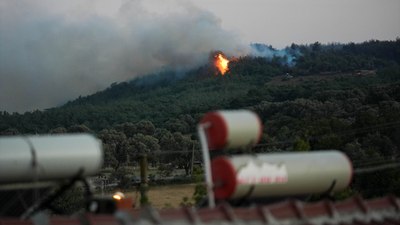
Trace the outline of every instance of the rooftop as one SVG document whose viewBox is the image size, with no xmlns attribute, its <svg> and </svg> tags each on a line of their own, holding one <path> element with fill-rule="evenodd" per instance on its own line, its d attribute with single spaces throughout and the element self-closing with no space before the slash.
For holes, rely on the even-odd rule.
<svg viewBox="0 0 400 225">
<path fill-rule="evenodd" d="M 129 224 L 176 224 L 180 225 L 193 224 L 218 224 L 233 225 L 249 224 L 256 225 L 260 224 L 273 225 L 287 225 L 291 224 L 308 225 L 350 225 L 354 224 L 361 225 L 378 224 L 376 225 L 396 224 L 400 224 L 400 199 L 394 196 L 389 196 L 375 199 L 365 200 L 357 196 L 346 200 L 338 202 L 333 202 L 328 200 L 312 203 L 290 200 L 269 205 L 257 205 L 245 208 L 234 208 L 227 204 L 220 205 L 213 209 L 207 208 L 196 209 L 192 208 L 169 209 L 157 210 L 149 207 L 138 210 L 118 211 L 114 215 L 82 214 L 71 217 L 59 216 L 48 216 L 44 214 L 36 215 L 32 220 L 22 221 L 17 219 L 1 218 L 0 225 L 47 224 L 74 225 L 81 224 L 106 225 Z"/>
</svg>

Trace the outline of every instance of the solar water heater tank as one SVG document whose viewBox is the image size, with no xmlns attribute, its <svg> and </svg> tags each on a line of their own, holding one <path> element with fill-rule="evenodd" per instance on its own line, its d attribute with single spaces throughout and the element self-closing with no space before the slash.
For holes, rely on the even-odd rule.
<svg viewBox="0 0 400 225">
<path fill-rule="evenodd" d="M 85 134 L 65 134 L 61 135 L 45 135 L 23 136 L 12 136 L 0 137 L 0 184 L 23 182 L 47 181 L 74 177 L 78 172 L 82 170 L 82 176 L 87 176 L 96 174 L 102 166 L 103 158 L 102 144 L 98 139 L 91 135 Z"/>
</svg>

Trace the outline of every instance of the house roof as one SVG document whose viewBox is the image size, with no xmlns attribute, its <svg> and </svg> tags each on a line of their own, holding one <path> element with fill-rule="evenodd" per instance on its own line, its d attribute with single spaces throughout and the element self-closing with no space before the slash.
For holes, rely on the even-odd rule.
<svg viewBox="0 0 400 225">
<path fill-rule="evenodd" d="M 129 224 L 141 224 L 145 225 L 158 224 L 176 224 L 180 225 L 195 224 L 205 224 L 212 225 L 220 224 L 233 225 L 250 224 L 287 225 L 291 224 L 308 225 L 364 225 L 375 224 L 379 225 L 400 224 L 400 199 L 394 196 L 387 196 L 387 197 L 365 200 L 360 197 L 354 197 L 341 202 L 323 201 L 312 203 L 307 203 L 293 200 L 289 200 L 282 202 L 269 205 L 260 205 L 243 208 L 234 208 L 226 204 L 220 205 L 213 209 L 207 208 L 196 209 L 192 208 L 168 209 L 158 210 L 151 208 L 144 208 L 139 210 L 119 211 L 112 215 L 83 214 L 75 217 L 54 216 L 48 217 L 42 215 L 27 221 L 21 221 L 17 219 L 8 219 L 4 218 L 0 219 L 0 225 L 45 224 L 75 225 L 80 224 L 106 225 Z"/>
</svg>

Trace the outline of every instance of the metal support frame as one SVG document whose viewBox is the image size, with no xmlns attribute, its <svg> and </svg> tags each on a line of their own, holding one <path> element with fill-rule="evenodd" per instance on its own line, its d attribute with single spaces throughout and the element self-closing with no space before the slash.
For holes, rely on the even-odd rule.
<svg viewBox="0 0 400 225">
<path fill-rule="evenodd" d="M 204 123 L 206 124 L 199 124 L 198 127 L 198 133 L 201 145 L 203 159 L 204 163 L 205 171 L 205 181 L 207 190 L 208 204 L 209 208 L 214 208 L 215 206 L 215 200 L 213 188 L 213 184 L 211 170 L 211 166 L 210 157 L 207 139 L 205 131 L 212 124 L 208 123 Z"/>
<path fill-rule="evenodd" d="M 33 204 L 29 209 L 28 208 L 22 216 L 21 214 L 21 219 L 25 219 L 29 218 L 33 215 L 42 210 L 49 207 L 52 202 L 70 188 L 78 181 L 82 182 L 85 188 L 84 196 L 86 200 L 90 199 L 92 195 L 89 184 L 87 182 L 82 176 L 82 175 L 84 171 L 83 169 L 79 169 L 79 170 L 76 174 L 76 175 L 71 178 L 65 183 L 59 187 L 59 189 L 45 197 L 40 200 L 37 200 L 35 204 Z"/>
</svg>

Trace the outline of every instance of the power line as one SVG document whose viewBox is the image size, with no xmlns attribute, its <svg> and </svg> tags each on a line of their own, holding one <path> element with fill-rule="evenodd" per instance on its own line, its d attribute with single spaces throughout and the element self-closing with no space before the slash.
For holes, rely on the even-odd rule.
<svg viewBox="0 0 400 225">
<path fill-rule="evenodd" d="M 395 122 L 391 122 L 379 124 L 372 126 L 367 127 L 348 130 L 337 131 L 328 134 L 334 134 L 338 136 L 344 136 L 352 134 L 353 135 L 361 133 L 376 131 L 388 129 L 398 127 L 400 127 L 400 121 L 393 121 Z M 265 147 L 273 146 L 286 145 L 293 144 L 297 141 L 295 140 L 288 140 L 284 141 L 275 141 L 267 143 L 264 143 L 258 144 L 252 147 L 252 149 L 255 149 Z M 162 155 L 161 154 L 187 153 L 191 153 L 193 151 L 191 150 L 177 150 L 173 151 L 167 150 L 160 150 L 156 151 L 153 151 L 146 154 Z M 320 140 L 321 138 L 325 136 L 326 135 L 319 135 L 317 136 L 312 136 L 308 138 L 309 140 L 316 141 Z M 200 152 L 200 149 L 196 149 L 195 152 Z M 279 150 L 282 151 L 286 151 L 284 150 Z"/>
<path fill-rule="evenodd" d="M 183 150 L 181 151 L 177 150 L 173 151 L 165 150 L 161 150 L 159 151 L 147 153 L 149 155 L 156 155 L 173 154 L 181 154 L 192 153 L 192 150 Z M 194 152 L 196 152 L 201 153 L 200 149 L 195 149 Z"/>
<path fill-rule="evenodd" d="M 330 133 L 328 134 L 334 134 L 338 136 L 343 136 L 352 135 L 369 132 L 384 130 L 393 128 L 400 127 L 400 121 L 393 121 L 395 122 L 391 122 L 383 123 L 367 127 L 347 130 L 338 131 Z M 296 140 L 291 140 L 287 141 L 281 141 L 269 143 L 264 143 L 256 145 L 255 147 L 273 146 L 289 144 L 294 144 Z M 319 135 L 317 136 L 312 136 L 308 138 L 310 140 L 317 141 L 326 135 Z"/>
<path fill-rule="evenodd" d="M 374 167 L 360 168 L 355 169 L 354 172 L 356 174 L 372 173 L 373 172 L 385 170 L 390 169 L 396 168 L 400 167 L 400 163 L 390 163 L 392 164 L 380 165 Z"/>
<path fill-rule="evenodd" d="M 367 161 L 360 163 L 355 163 L 353 160 L 353 165 L 355 165 L 357 167 L 362 167 L 374 165 L 378 164 L 379 165 L 383 164 L 394 163 L 398 162 L 398 158 L 397 160 L 375 160 Z"/>
<path fill-rule="evenodd" d="M 362 128 L 358 128 L 350 130 L 347 130 L 335 132 L 333 133 L 336 134 L 339 136 L 345 136 L 351 134 L 353 135 L 368 132 L 384 130 L 392 128 L 400 127 L 400 121 L 394 121 L 396 122 L 391 122 L 379 124 L 372 126 Z"/>
</svg>

